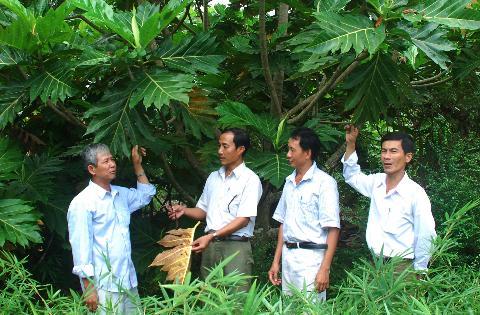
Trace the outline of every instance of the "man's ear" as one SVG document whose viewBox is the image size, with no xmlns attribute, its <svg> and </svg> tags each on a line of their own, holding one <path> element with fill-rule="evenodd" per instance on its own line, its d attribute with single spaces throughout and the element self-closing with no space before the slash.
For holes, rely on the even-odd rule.
<svg viewBox="0 0 480 315">
<path fill-rule="evenodd" d="M 89 165 L 88 165 L 87 169 L 89 173 L 93 176 L 96 174 L 95 170 L 95 166 L 91 164 Z"/>
<path fill-rule="evenodd" d="M 306 153 L 308 158 L 311 160 L 312 160 L 312 150 L 310 149 L 305 150 Z"/>
<path fill-rule="evenodd" d="M 411 161 L 413 157 L 413 153 L 409 152 L 411 153 L 406 153 L 406 162 L 407 164 L 411 162 L 409 161 Z"/>
<path fill-rule="evenodd" d="M 242 156 L 245 151 L 245 147 L 243 146 L 241 146 L 237 148 L 238 152 L 239 150 L 241 154 L 242 154 Z"/>
</svg>

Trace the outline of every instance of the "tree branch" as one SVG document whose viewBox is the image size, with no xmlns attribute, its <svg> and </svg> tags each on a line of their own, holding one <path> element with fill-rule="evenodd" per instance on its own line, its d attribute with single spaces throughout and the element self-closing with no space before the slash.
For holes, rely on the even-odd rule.
<svg viewBox="0 0 480 315">
<path fill-rule="evenodd" d="M 422 84 L 417 84 L 411 86 L 414 88 L 424 88 L 434 86 L 445 83 L 446 82 L 452 79 L 452 77 L 448 77 L 441 80 L 434 82 Z"/>
<path fill-rule="evenodd" d="M 184 24 L 185 19 L 189 16 L 189 12 L 191 4 L 189 4 L 186 8 L 184 14 L 180 20 L 175 26 L 171 33 L 173 34 L 177 32 L 180 26 Z"/>
<path fill-rule="evenodd" d="M 331 90 L 335 88 L 337 84 L 344 80 L 347 76 L 353 72 L 355 68 L 359 65 L 362 60 L 366 59 L 369 55 L 367 51 L 362 51 L 355 59 L 343 72 L 340 64 L 327 82 L 328 83 L 324 83 L 326 77 L 323 78 L 321 85 L 322 86 L 318 92 L 300 103 L 287 112 L 286 117 L 291 116 L 300 110 L 302 111 L 295 117 L 289 118 L 288 123 L 292 124 L 301 120 L 310 110 L 315 104 L 318 100 Z"/>
<path fill-rule="evenodd" d="M 410 85 L 420 85 L 431 82 L 436 81 L 439 79 L 444 75 L 448 73 L 448 71 L 446 70 L 444 71 L 442 71 L 436 75 L 425 79 L 413 81 L 409 82 L 412 84 Z"/>
<path fill-rule="evenodd" d="M 175 188 L 182 196 L 186 200 L 193 206 L 196 202 L 182 187 L 177 181 L 169 165 L 166 157 L 164 153 L 160 153 L 160 158 L 164 166 L 164 169 L 167 176 L 170 181 Z"/>
<path fill-rule="evenodd" d="M 271 103 L 271 107 L 270 111 L 272 115 L 280 117 L 282 110 L 283 112 L 282 105 L 283 101 L 282 98 L 284 86 L 284 79 L 285 75 L 283 65 L 279 65 L 273 72 L 272 77 L 273 84 L 277 95 L 279 104 L 278 103 L 278 108 L 281 108 L 279 113 L 272 99 Z M 278 18 L 277 31 L 278 31 L 285 26 L 282 35 L 287 35 L 288 16 L 289 17 L 288 13 L 289 7 L 286 3 L 279 3 L 278 9 L 276 10 Z"/>
<path fill-rule="evenodd" d="M 203 14 L 203 29 L 205 32 L 208 31 L 209 27 L 209 23 L 208 8 L 208 0 L 203 0 L 203 9 L 204 7 Z"/>
<path fill-rule="evenodd" d="M 48 100 L 47 101 L 47 106 L 69 123 L 82 128 L 85 129 L 88 127 L 82 122 L 75 117 L 69 112 L 67 113 L 63 111 L 58 107 L 54 105 L 53 104 L 50 99 Z"/>
<path fill-rule="evenodd" d="M 266 30 L 265 23 L 266 25 L 265 10 L 265 0 L 259 0 L 259 41 L 260 47 L 261 61 L 266 83 L 270 93 L 273 103 L 273 111 L 279 118 L 282 112 L 279 100 L 272 78 L 269 65 L 266 35 Z"/>
<path fill-rule="evenodd" d="M 331 172 L 339 163 L 341 158 L 345 152 L 346 147 L 346 143 L 343 143 L 327 160 L 324 165 L 327 172 Z"/>
<path fill-rule="evenodd" d="M 189 163 L 192 167 L 203 180 L 207 180 L 208 174 L 204 171 L 200 165 L 199 161 L 198 161 L 193 153 L 190 148 L 186 147 L 182 149 L 184 150 L 185 157 Z M 175 124 L 174 124 L 177 136 L 185 137 L 184 127 L 182 122 L 179 120 L 174 120 Z"/>
<path fill-rule="evenodd" d="M 106 32 L 97 26 L 92 22 L 88 19 L 82 15 L 78 14 L 80 15 L 73 15 L 65 18 L 65 20 L 70 20 L 79 19 L 83 21 L 98 32 L 104 35 L 107 35 Z"/>
</svg>

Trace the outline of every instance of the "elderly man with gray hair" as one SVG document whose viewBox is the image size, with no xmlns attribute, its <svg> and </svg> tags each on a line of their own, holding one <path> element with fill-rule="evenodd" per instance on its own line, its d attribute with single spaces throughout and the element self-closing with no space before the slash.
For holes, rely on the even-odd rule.
<svg viewBox="0 0 480 315">
<path fill-rule="evenodd" d="M 67 216 L 68 222 L 69 238 L 72 249 L 74 266 L 73 273 L 79 276 L 85 299 L 85 303 L 90 311 L 96 311 L 99 306 L 102 313 L 112 310 L 114 314 L 133 314 L 138 313 L 140 304 L 137 288 L 137 279 L 131 256 L 131 247 L 129 229 L 130 217 L 131 213 L 149 204 L 156 192 L 155 187 L 149 183 L 142 166 L 142 156 L 146 155 L 145 149 L 134 146 L 131 153 L 134 171 L 137 178 L 137 189 L 111 185 L 111 181 L 116 178 L 116 163 L 108 147 L 103 144 L 93 144 L 86 147 L 82 153 L 86 169 L 90 175 L 91 179 L 87 187 L 76 196 L 70 204 Z"/>
</svg>

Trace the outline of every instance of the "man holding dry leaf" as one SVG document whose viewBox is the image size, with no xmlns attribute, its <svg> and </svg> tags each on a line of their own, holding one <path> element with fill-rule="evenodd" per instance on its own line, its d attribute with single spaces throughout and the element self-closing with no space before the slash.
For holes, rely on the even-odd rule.
<svg viewBox="0 0 480 315">
<path fill-rule="evenodd" d="M 174 205 L 169 208 L 169 217 L 174 220 L 184 215 L 197 220 L 206 220 L 207 225 L 205 230 L 207 234 L 199 238 L 192 243 L 192 251 L 197 253 L 202 252 L 201 276 L 204 280 L 208 274 L 208 269 L 212 268 L 221 261 L 237 252 L 234 259 L 224 267 L 224 273 L 228 274 L 236 270 L 247 275 L 251 275 L 253 262 L 250 239 L 253 235 L 254 226 L 257 213 L 257 206 L 262 194 L 262 187 L 259 177 L 245 165 L 243 158 L 250 145 L 250 139 L 244 130 L 236 128 L 223 130 L 218 142 L 218 154 L 222 167 L 217 171 L 212 172 L 207 179 L 203 192 L 195 208 L 188 208 L 182 205 Z M 239 290 L 248 290 L 250 283 L 245 283 Z"/>
</svg>

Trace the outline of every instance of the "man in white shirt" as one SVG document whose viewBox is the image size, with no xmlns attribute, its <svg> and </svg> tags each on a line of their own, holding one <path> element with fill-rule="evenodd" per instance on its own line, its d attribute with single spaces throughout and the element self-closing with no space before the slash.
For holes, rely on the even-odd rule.
<svg viewBox="0 0 480 315">
<path fill-rule="evenodd" d="M 268 273 L 270 282 L 275 285 L 282 284 L 282 289 L 286 294 L 290 293 L 290 285 L 302 290 L 305 286 L 308 291 L 318 291 L 318 300 L 326 300 L 326 290 L 329 286 L 329 272 L 338 241 L 340 224 L 339 213 L 339 199 L 336 181 L 330 176 L 318 168 L 315 162 L 320 146 L 320 141 L 313 130 L 303 127 L 295 130 L 288 141 L 288 149 L 287 158 L 295 170 L 286 180 L 279 203 L 274 214 L 273 218 L 281 223 L 279 228 L 276 251 L 272 265 Z M 282 268 L 282 278 L 277 277 L 280 269 L 280 259 Z"/>
<path fill-rule="evenodd" d="M 413 263 L 413 268 L 420 271 L 427 269 L 432 249 L 432 241 L 435 237 L 435 223 L 431 211 L 431 207 L 429 199 L 423 188 L 408 177 L 405 170 L 407 165 L 412 159 L 414 151 L 414 143 L 412 138 L 407 134 L 400 132 L 392 132 L 383 136 L 381 142 L 381 159 L 385 173 L 367 175 L 361 172 L 355 148 L 359 130 L 354 125 L 347 125 L 346 130 L 346 151 L 342 161 L 345 181 L 364 196 L 371 198 L 366 234 L 367 245 L 378 256 L 382 255 L 386 260 L 394 256 L 399 256 L 408 261 Z M 403 264 L 407 267 L 412 264 Z"/>
<path fill-rule="evenodd" d="M 250 238 L 252 237 L 257 213 L 257 206 L 262 194 L 262 187 L 259 177 L 245 165 L 243 158 L 250 145 L 250 139 L 244 130 L 236 128 L 223 130 L 218 141 L 218 154 L 222 167 L 218 170 L 211 173 L 207 180 L 202 194 L 195 208 L 188 208 L 182 205 L 174 205 L 169 208 L 169 217 L 174 220 L 184 215 L 197 220 L 206 220 L 205 235 L 194 241 L 191 250 L 197 253 L 202 252 L 201 276 L 204 280 L 208 274 L 208 269 L 212 268 L 221 261 L 237 252 L 234 259 L 224 267 L 224 273 L 228 274 L 236 270 L 247 275 L 251 275 L 253 262 Z M 239 286 L 239 290 L 248 290 L 250 283 Z"/>
<path fill-rule="evenodd" d="M 68 222 L 69 238 L 72 249 L 74 267 L 72 272 L 80 277 L 81 285 L 85 295 L 85 303 L 90 311 L 95 311 L 100 304 L 102 313 L 112 311 L 116 314 L 134 314 L 138 312 L 139 302 L 136 273 L 131 257 L 131 247 L 129 229 L 130 217 L 131 213 L 147 205 L 156 193 L 155 187 L 149 183 L 142 166 L 142 155 L 146 154 L 145 148 L 140 148 L 141 155 L 138 151 L 138 146 L 132 147 L 132 161 L 137 180 L 137 189 L 130 189 L 109 184 L 116 176 L 116 164 L 107 145 L 102 144 L 94 144 L 86 147 L 83 152 L 85 167 L 91 177 L 89 185 L 73 199 L 69 207 L 67 216 Z"/>
</svg>

